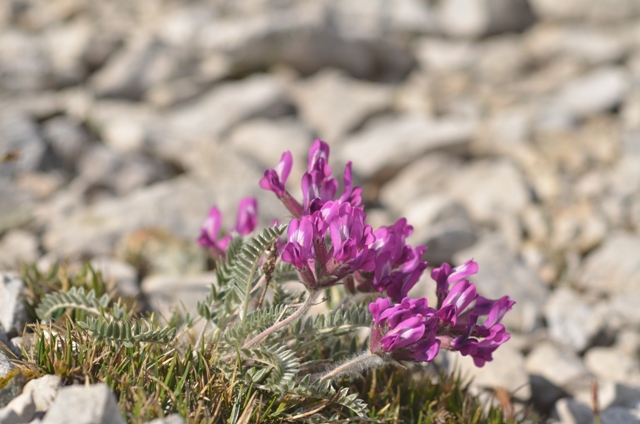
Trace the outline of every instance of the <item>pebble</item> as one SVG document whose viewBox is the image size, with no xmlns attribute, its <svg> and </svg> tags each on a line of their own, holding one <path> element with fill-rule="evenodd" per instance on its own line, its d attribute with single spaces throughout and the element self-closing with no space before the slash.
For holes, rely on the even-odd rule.
<svg viewBox="0 0 640 424">
<path fill-rule="evenodd" d="M 9 336 L 12 337 L 22 333 L 27 320 L 27 313 L 24 306 L 22 298 L 22 293 L 24 289 L 24 281 L 11 273 L 0 273 L 0 305 L 2 305 L 0 312 L 0 324 Z"/>
<path fill-rule="evenodd" d="M 61 388 L 47 412 L 44 416 L 42 422 L 44 424 L 55 424 L 63 422 L 70 424 L 123 424 L 125 423 L 119 410 L 118 409 L 115 397 L 106 384 L 101 383 L 88 386 L 70 386 Z"/>
</svg>

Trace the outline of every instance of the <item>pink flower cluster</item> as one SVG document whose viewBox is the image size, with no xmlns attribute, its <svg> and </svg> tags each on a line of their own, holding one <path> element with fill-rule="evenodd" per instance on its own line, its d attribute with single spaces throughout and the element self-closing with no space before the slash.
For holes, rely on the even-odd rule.
<svg viewBox="0 0 640 424">
<path fill-rule="evenodd" d="M 478 367 L 482 367 L 486 362 L 492 360 L 492 353 L 511 337 L 500 321 L 515 303 L 507 295 L 497 300 L 491 300 L 477 294 L 476 286 L 465 278 L 475 273 L 478 268 L 474 261 L 469 261 L 463 265 L 453 269 L 446 263 L 432 271 L 432 278 L 438 278 L 445 282 L 443 291 L 439 292 L 437 309 L 429 307 L 427 298 L 413 299 L 406 297 L 398 304 L 393 304 L 389 298 L 379 298 L 368 307 L 374 318 L 371 339 L 371 352 L 388 355 L 397 360 L 431 361 L 441 348 L 460 352 L 463 356 L 470 355 Z M 441 293 L 445 296 L 440 300 Z"/>
<path fill-rule="evenodd" d="M 392 225 L 373 230 L 367 223 L 361 196 L 363 189 L 353 186 L 351 162 L 347 164 L 343 174 L 343 193 L 337 198 L 338 184 L 328 163 L 330 147 L 317 138 L 310 149 L 307 170 L 302 179 L 303 202 L 299 202 L 290 195 L 285 186 L 293 164 L 291 152 L 285 152 L 276 167 L 265 171 L 259 187 L 274 192 L 294 217 L 288 225 L 287 242 L 281 250 L 281 259 L 297 268 L 301 281 L 312 291 L 343 282 L 349 291 L 385 293 L 387 297 L 379 298 L 368 307 L 374 318 L 371 340 L 371 351 L 381 356 L 387 356 L 398 360 L 431 361 L 441 348 L 458 351 L 463 355 L 471 355 L 478 367 L 491 360 L 492 352 L 511 337 L 499 321 L 515 302 L 506 297 L 493 301 L 478 295 L 475 285 L 465 279 L 479 270 L 477 264 L 472 260 L 454 269 L 446 263 L 432 271 L 431 275 L 436 283 L 437 304 L 435 309 L 428 306 L 427 299 L 412 299 L 407 296 L 428 266 L 422 258 L 427 246 L 413 247 L 405 242 L 414 230 L 403 217 Z M 203 228 L 199 243 L 210 248 L 216 258 L 222 258 L 232 233 L 218 239 L 220 213 L 214 206 Z M 245 236 L 255 228 L 257 207 L 255 198 L 246 198 L 240 204 L 237 222 L 233 232 Z"/>
</svg>

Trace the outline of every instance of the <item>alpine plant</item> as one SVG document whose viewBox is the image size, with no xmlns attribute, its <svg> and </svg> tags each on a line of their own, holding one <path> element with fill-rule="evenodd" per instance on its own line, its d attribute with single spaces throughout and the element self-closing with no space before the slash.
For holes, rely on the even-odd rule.
<svg viewBox="0 0 640 424">
<path fill-rule="evenodd" d="M 285 242 L 273 243 L 276 261 L 291 265 L 308 292 L 305 302 L 296 304 L 294 313 L 280 315 L 271 325 L 245 342 L 242 347 L 247 349 L 265 343 L 303 317 L 325 289 L 341 283 L 349 294 L 368 293 L 378 297 L 368 305 L 371 325 L 371 334 L 367 351 L 314 377 L 321 381 L 329 380 L 339 375 L 398 361 L 431 362 L 441 349 L 459 352 L 462 356 L 470 356 L 479 368 L 492 359 L 493 352 L 511 337 L 500 320 L 516 303 L 507 296 L 494 300 L 479 295 L 476 285 L 468 279 L 478 272 L 478 264 L 471 259 L 457 268 L 445 263 L 431 270 L 431 278 L 435 283 L 437 304 L 431 306 L 426 298 L 410 298 L 409 293 L 422 276 L 428 265 L 423 256 L 427 246 L 412 246 L 406 242 L 414 229 L 403 217 L 392 225 L 374 229 L 369 225 L 362 201 L 362 188 L 353 186 L 351 162 L 347 163 L 342 176 L 342 193 L 329 165 L 330 145 L 316 138 L 309 151 L 307 169 L 301 180 L 302 200 L 295 199 L 285 187 L 294 161 L 289 151 L 283 153 L 279 163 L 272 169 L 266 170 L 259 184 L 262 189 L 273 192 L 291 214 Z M 236 224 L 230 232 L 220 237 L 221 215 L 217 207 L 212 208 L 202 228 L 198 242 L 209 250 L 215 262 L 225 260 L 225 253 L 233 237 L 249 235 L 257 226 L 257 202 L 255 198 L 245 198 L 240 202 Z M 249 287 L 248 294 L 254 291 Z"/>
</svg>

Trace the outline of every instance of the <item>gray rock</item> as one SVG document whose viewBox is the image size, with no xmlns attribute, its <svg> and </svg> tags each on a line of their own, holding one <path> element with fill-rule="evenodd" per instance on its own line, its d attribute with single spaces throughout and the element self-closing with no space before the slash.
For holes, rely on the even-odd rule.
<svg viewBox="0 0 640 424">
<path fill-rule="evenodd" d="M 24 326 L 27 320 L 27 313 L 24 306 L 22 296 L 22 291 L 24 288 L 24 283 L 21 279 L 10 273 L 0 273 L 0 303 L 3 307 L 0 311 L 0 323 L 10 337 L 22 334 Z"/>
<path fill-rule="evenodd" d="M 92 41 L 94 28 L 90 21 L 81 19 L 76 19 L 63 25 L 57 25 L 50 28 L 45 32 L 44 38 L 54 77 L 58 86 L 67 86 L 77 84 L 83 81 L 86 77 L 89 71 L 87 63 L 83 60 L 90 47 L 93 49 Z"/>
<path fill-rule="evenodd" d="M 16 368 L 9 360 L 9 359 L 4 353 L 0 352 L 0 377 L 4 378 L 5 377 L 7 376 L 9 372 L 16 369 Z"/>
<path fill-rule="evenodd" d="M 452 148 L 463 148 L 467 146 L 476 129 L 476 122 L 468 119 L 454 118 L 444 118 L 435 120 L 415 115 L 407 115 L 398 117 L 383 117 L 375 119 L 368 123 L 363 130 L 345 140 L 344 144 L 338 146 L 339 157 L 345 162 L 354 158 L 359 158 L 353 164 L 354 172 L 365 179 L 380 174 L 398 169 L 414 161 L 421 156 L 439 149 Z"/>
<path fill-rule="evenodd" d="M 602 411 L 600 415 L 600 419 L 602 424 L 636 424 L 640 423 L 640 409 L 632 410 L 624 407 L 614 406 Z"/>
<path fill-rule="evenodd" d="M 578 281 L 579 285 L 587 289 L 612 295 L 637 293 L 640 289 L 640 259 L 637 254 L 640 248 L 640 237 L 630 234 L 621 233 L 609 236 L 603 245 L 599 247 L 587 256 Z"/>
<path fill-rule="evenodd" d="M 16 357 L 21 358 L 21 352 L 13 341 L 14 338 L 9 339 L 1 324 L 0 327 L 0 344 L 4 344 Z M 6 371 L 2 371 L 2 367 L 6 367 L 10 365 L 5 355 L 3 365 L 0 365 L 0 377 L 6 375 Z"/>
<path fill-rule="evenodd" d="M 637 408 L 640 403 L 640 387 L 636 386 L 627 385 L 609 380 L 597 380 L 597 389 L 598 403 L 600 410 L 604 410 L 613 406 L 619 406 L 629 408 Z M 575 399 L 585 404 L 590 404 L 593 400 L 593 391 L 591 387 L 578 392 L 575 396 Z"/>
<path fill-rule="evenodd" d="M 46 149 L 46 145 L 39 133 L 37 126 L 33 120 L 26 115 L 20 112 L 13 111 L 9 112 L 0 113 L 0 151 L 3 155 L 11 151 L 17 151 L 19 155 L 17 159 L 7 165 L 3 165 L 2 174 L 6 175 L 7 169 L 14 169 L 18 171 L 34 171 L 39 168 L 44 158 Z"/>
<path fill-rule="evenodd" d="M 130 40 L 126 47 L 112 56 L 104 67 L 92 77 L 91 84 L 99 97 L 117 97 L 133 99 L 138 99 L 150 88 L 154 85 L 168 80 L 178 75 L 181 67 L 186 65 L 180 63 L 179 56 L 169 48 L 159 41 L 146 36 L 139 36 Z"/>
<path fill-rule="evenodd" d="M 273 77 L 266 75 L 255 75 L 238 82 L 225 83 L 216 87 L 192 103 L 176 108 L 165 117 L 170 133 L 158 136 L 157 143 L 157 149 L 167 157 L 180 159 L 184 154 L 186 142 L 190 142 L 206 140 L 216 140 L 233 126 L 246 119 L 261 117 L 274 117 L 282 115 L 287 109 L 287 103 L 284 97 L 284 90 Z M 213 115 L 217 119 L 210 119 Z"/>
<path fill-rule="evenodd" d="M 173 310 L 185 311 L 193 315 L 197 313 L 197 302 L 202 301 L 210 292 L 211 286 L 216 280 L 215 273 L 208 273 L 199 275 L 181 277 L 177 276 L 156 275 L 145 278 L 142 283 L 142 290 L 150 306 L 162 317 L 167 320 L 171 318 Z"/>
<path fill-rule="evenodd" d="M 634 329 L 640 327 L 640 310 L 636 307 L 640 301 L 640 293 L 626 293 L 624 294 L 615 294 L 610 297 L 606 303 L 603 302 L 603 311 L 605 315 L 607 327 L 616 332 L 621 329 L 625 328 Z"/>
<path fill-rule="evenodd" d="M 19 417 L 16 412 L 11 409 L 5 407 L 5 408 L 0 409 L 0 424 L 22 424 L 26 422 Z"/>
<path fill-rule="evenodd" d="M 104 100 L 95 104 L 89 109 L 87 118 L 90 125 L 96 129 L 101 140 L 114 151 L 125 153 L 150 151 L 152 147 L 152 128 L 160 126 L 158 114 L 146 104 L 128 101 L 110 100 Z"/>
<path fill-rule="evenodd" d="M 46 53 L 42 38 L 35 34 L 25 31 L 3 27 L 2 35 L 0 37 L 0 55 L 3 59 L 0 64 L 0 87 L 6 92 L 13 92 L 36 91 L 50 88 L 52 84 L 51 65 Z"/>
<path fill-rule="evenodd" d="M 478 368 L 473 362 L 472 356 L 465 356 L 455 355 L 451 362 L 454 369 L 459 369 L 463 377 L 473 378 L 473 383 L 475 386 L 491 388 L 493 389 L 502 388 L 506 390 L 518 399 L 527 400 L 531 397 L 531 388 L 527 374 L 524 369 L 524 358 L 520 352 L 510 347 L 508 343 L 499 347 L 493 354 L 493 360 L 485 364 L 482 368 Z"/>
<path fill-rule="evenodd" d="M 420 198 L 410 203 L 402 214 L 414 228 L 414 232 L 408 240 L 413 245 L 426 245 L 430 248 L 425 252 L 424 259 L 433 264 L 440 264 L 444 262 L 450 262 L 453 255 L 457 252 L 473 245 L 477 239 L 476 230 L 470 220 L 465 208 L 449 196 L 435 194 Z"/>
<path fill-rule="evenodd" d="M 300 110 L 302 118 L 312 127 L 317 130 L 320 137 L 329 143 L 335 144 L 343 136 L 363 123 L 365 119 L 372 115 L 389 109 L 391 105 L 393 94 L 391 87 L 367 82 L 362 82 L 348 77 L 342 72 L 334 70 L 324 70 L 310 78 L 302 81 L 294 86 L 294 99 Z"/>
<path fill-rule="evenodd" d="M 560 101 L 571 111 L 578 116 L 582 117 L 591 115 L 609 110 L 621 104 L 628 89 L 630 83 L 628 74 L 624 69 L 617 67 L 598 68 L 597 69 L 570 82 L 562 88 L 559 94 Z"/>
<path fill-rule="evenodd" d="M 593 338 L 604 326 L 604 321 L 603 317 L 596 313 L 595 308 L 581 296 L 570 288 L 560 287 L 550 294 L 544 307 L 545 316 L 549 329 L 549 335 L 556 343 L 569 346 L 575 351 L 582 351 L 590 344 Z"/>
<path fill-rule="evenodd" d="M 46 375 L 29 381 L 25 386 L 23 392 L 32 394 L 36 412 L 43 412 L 47 411 L 53 402 L 57 395 L 58 391 L 61 386 L 62 382 L 60 377 L 55 375 Z"/>
<path fill-rule="evenodd" d="M 552 60 L 561 57 L 578 59 L 587 63 L 596 65 L 618 61 L 623 58 L 628 47 L 623 35 L 609 28 L 605 29 L 601 27 L 578 24 L 568 25 L 549 24 L 536 26 L 526 33 L 524 42 L 529 51 L 537 58 L 541 60 Z"/>
<path fill-rule="evenodd" d="M 427 155 L 406 166 L 380 189 L 379 199 L 382 204 L 401 215 L 408 204 L 415 199 L 421 198 L 425 195 L 439 192 L 448 180 L 452 178 L 460 170 L 461 160 L 454 156 L 436 152 Z"/>
<path fill-rule="evenodd" d="M 22 393 L 16 397 L 2 409 L 0 409 L 0 423 L 4 423 L 1 418 L 3 415 L 7 416 L 7 410 L 12 410 L 19 419 L 18 423 L 26 423 L 31 422 L 35 415 L 36 409 L 33 397 L 31 393 Z"/>
<path fill-rule="evenodd" d="M 502 32 L 519 31 L 525 28 L 534 21 L 534 17 L 526 1 L 484 0 L 480 1 L 466 0 L 447 0 L 440 3 L 438 12 L 439 27 L 446 35 L 458 37 L 478 37 Z"/>
<path fill-rule="evenodd" d="M 219 202 L 222 210 L 233 215 L 237 206 L 232 204 L 229 195 L 235 196 L 241 187 L 215 187 L 205 182 L 183 177 L 179 177 L 130 194 L 122 198 L 105 200 L 73 213 L 69 216 L 62 216 L 50 223 L 48 230 L 44 233 L 43 244 L 48 251 L 55 251 L 62 255 L 83 252 L 94 255 L 110 255 L 117 241 L 126 233 L 139 228 L 158 228 L 167 230 L 181 237 L 191 240 L 195 239 L 213 201 Z M 162 204 L 162 213 L 152 213 L 158 206 Z"/>
<path fill-rule="evenodd" d="M 594 421 L 594 415 L 591 407 L 579 402 L 572 398 L 564 398 L 557 401 L 551 416 L 556 419 L 557 419 L 563 424 L 592 424 Z"/>
<path fill-rule="evenodd" d="M 415 53 L 420 65 L 426 70 L 433 72 L 444 73 L 458 71 L 462 71 L 470 68 L 476 58 L 478 53 L 476 45 L 469 41 L 463 40 L 458 40 L 444 39 L 440 37 L 426 38 L 426 37 L 419 40 L 416 44 Z"/>
<path fill-rule="evenodd" d="M 619 349 L 614 347 L 593 347 L 586 352 L 584 359 L 585 365 L 593 374 L 602 379 L 608 379 L 624 383 L 640 381 L 640 364 L 635 356 L 628 355 Z"/>
<path fill-rule="evenodd" d="M 78 171 L 82 180 L 89 184 L 88 190 L 93 186 L 101 188 L 107 188 L 119 195 L 124 195 L 138 188 L 169 178 L 172 173 L 168 166 L 160 162 L 144 156 L 135 154 L 121 155 L 102 145 L 96 145 L 87 151 L 78 162 Z"/>
<path fill-rule="evenodd" d="M 300 181 L 303 173 L 306 172 L 307 164 L 308 150 L 313 140 L 311 133 L 307 128 L 297 121 L 291 118 L 271 119 L 262 118 L 244 122 L 235 127 L 225 142 L 228 143 L 240 153 L 249 156 L 257 161 L 263 169 L 274 168 L 279 161 L 283 152 L 289 150 L 292 154 L 294 163 L 289 181 Z"/>
<path fill-rule="evenodd" d="M 570 0 L 559 2 L 552 0 L 531 0 L 531 6 L 536 15 L 540 17 L 544 20 L 560 20 L 604 22 L 610 23 L 623 21 L 630 19 L 640 13 L 640 5 L 633 0 L 615 0 L 608 2 L 594 2 L 587 0 Z"/>
<path fill-rule="evenodd" d="M 575 353 L 560 348 L 550 342 L 543 342 L 534 347 L 530 354 L 527 356 L 525 365 L 526 370 L 529 374 L 539 376 L 547 380 L 548 384 L 569 392 L 575 391 L 581 383 L 588 380 L 589 373 Z"/>
<path fill-rule="evenodd" d="M 454 264 L 461 264 L 472 258 L 479 264 L 479 273 L 471 279 L 476 282 L 478 293 L 486 297 L 496 299 L 506 295 L 517 302 L 511 311 L 504 316 L 503 323 L 509 328 L 516 329 L 523 332 L 530 332 L 539 325 L 543 305 L 548 293 L 544 284 L 510 249 L 503 238 L 497 234 L 490 234 L 480 238 L 478 242 L 470 248 L 460 251 L 454 255 Z"/>
<path fill-rule="evenodd" d="M 101 383 L 88 386 L 73 386 L 61 388 L 51 406 L 45 415 L 42 422 L 44 424 L 57 424 L 62 422 L 70 424 L 125 424 L 117 405 L 117 401 L 106 384 Z"/>
<path fill-rule="evenodd" d="M 44 138 L 51 146 L 56 155 L 61 158 L 67 166 L 73 166 L 82 153 L 87 148 L 89 141 L 89 137 L 85 130 L 81 128 L 78 124 L 65 117 L 57 117 L 47 121 L 43 125 L 42 130 Z"/>
<path fill-rule="evenodd" d="M 470 164 L 459 172 L 455 173 L 447 185 L 451 195 L 465 205 L 474 220 L 488 222 L 501 220 L 506 215 L 516 214 L 523 210 L 529 202 L 529 195 L 525 181 L 520 172 L 511 162 L 504 160 L 482 160 Z"/>
<path fill-rule="evenodd" d="M 173 414 L 169 416 L 164 418 L 159 418 L 148 422 L 145 424 L 184 424 L 185 422 L 183 418 L 179 415 L 177 414 Z"/>
<path fill-rule="evenodd" d="M 14 399 L 19 396 L 27 382 L 26 377 L 21 373 L 14 369 L 8 371 L 8 374 L 5 376 L 10 378 L 8 382 L 0 389 L 0 408 L 4 408 L 6 406 Z M 1 363 L 3 359 L 2 359 L 3 354 L 0 358 Z"/>
<path fill-rule="evenodd" d="M 17 229 L 7 232 L 0 242 L 0 269 L 7 269 L 5 270 L 17 269 L 18 265 L 22 262 L 28 263 L 37 260 L 39 255 L 38 246 L 38 239 L 31 233 L 24 230 Z"/>
</svg>

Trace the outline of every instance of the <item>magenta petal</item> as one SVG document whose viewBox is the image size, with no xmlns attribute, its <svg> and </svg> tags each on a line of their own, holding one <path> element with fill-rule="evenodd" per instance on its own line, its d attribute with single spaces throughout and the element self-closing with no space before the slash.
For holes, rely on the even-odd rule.
<svg viewBox="0 0 640 424">
<path fill-rule="evenodd" d="M 472 259 L 461 265 L 454 268 L 449 275 L 447 280 L 449 284 L 452 284 L 471 275 L 478 273 L 478 264 Z"/>
<path fill-rule="evenodd" d="M 278 176 L 280 181 L 283 186 L 285 185 L 289 175 L 292 168 L 293 160 L 292 155 L 290 151 L 285 151 L 282 155 L 279 163 L 276 165 L 275 170 Z"/>
<path fill-rule="evenodd" d="M 241 235 L 246 235 L 252 232 L 257 227 L 257 200 L 252 197 L 248 197 L 241 200 L 239 205 L 237 219 L 235 229 L 236 232 Z"/>
</svg>

